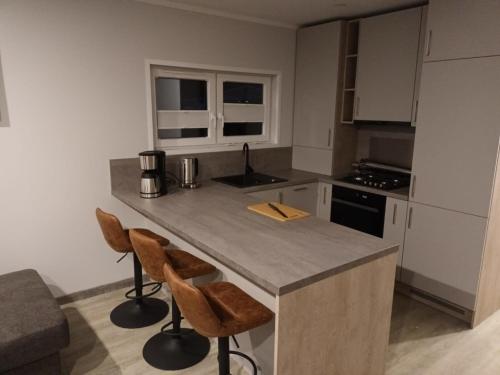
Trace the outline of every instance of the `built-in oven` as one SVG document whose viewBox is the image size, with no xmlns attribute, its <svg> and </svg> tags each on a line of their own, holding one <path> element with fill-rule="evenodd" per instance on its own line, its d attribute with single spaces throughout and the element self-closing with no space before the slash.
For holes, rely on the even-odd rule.
<svg viewBox="0 0 500 375">
<path fill-rule="evenodd" d="M 334 185 L 332 191 L 331 221 L 354 229 L 380 237 L 383 237 L 384 222 L 386 201 L 386 196 L 375 194 L 353 189 Z"/>
</svg>

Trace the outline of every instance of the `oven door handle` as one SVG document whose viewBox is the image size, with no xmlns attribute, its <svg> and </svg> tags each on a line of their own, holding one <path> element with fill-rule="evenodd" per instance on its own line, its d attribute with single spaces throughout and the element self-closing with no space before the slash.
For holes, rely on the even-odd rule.
<svg viewBox="0 0 500 375">
<path fill-rule="evenodd" d="M 378 209 L 371 207 L 359 204 L 341 199 L 337 198 L 332 198 L 332 202 L 342 204 L 356 208 L 375 213 L 379 213 L 380 212 Z"/>
</svg>

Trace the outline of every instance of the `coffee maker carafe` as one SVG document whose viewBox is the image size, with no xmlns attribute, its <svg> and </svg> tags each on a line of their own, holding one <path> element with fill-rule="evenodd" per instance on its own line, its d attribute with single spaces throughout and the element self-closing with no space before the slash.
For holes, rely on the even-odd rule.
<svg viewBox="0 0 500 375">
<path fill-rule="evenodd" d="M 140 165 L 142 171 L 140 189 L 140 196 L 143 198 L 155 198 L 167 193 L 166 177 L 165 170 L 165 152 L 155 150 L 153 151 L 146 151 L 139 153 Z"/>
</svg>

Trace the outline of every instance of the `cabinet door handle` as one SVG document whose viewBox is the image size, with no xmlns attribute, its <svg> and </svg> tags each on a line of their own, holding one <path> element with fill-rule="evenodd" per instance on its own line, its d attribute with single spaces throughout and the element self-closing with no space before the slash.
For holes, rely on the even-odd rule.
<svg viewBox="0 0 500 375">
<path fill-rule="evenodd" d="M 419 102 L 418 98 L 415 103 L 415 107 L 414 120 L 415 124 L 417 122 L 418 112 Z"/>
<path fill-rule="evenodd" d="M 409 215 L 408 220 L 408 229 L 411 229 L 412 223 L 413 211 L 413 207 L 410 207 Z"/>
<path fill-rule="evenodd" d="M 298 188 L 292 190 L 296 192 L 300 191 L 303 191 L 309 189 L 306 187 L 302 187 Z"/>
<path fill-rule="evenodd" d="M 283 202 L 283 192 L 279 192 L 279 203 L 282 204 Z"/>
<path fill-rule="evenodd" d="M 432 29 L 428 31 L 427 45 L 426 52 L 426 56 L 430 56 L 431 52 L 432 33 Z"/>
<path fill-rule="evenodd" d="M 395 202 L 393 210 L 393 217 L 392 224 L 394 225 L 396 224 L 397 210 L 397 205 Z"/>
<path fill-rule="evenodd" d="M 331 129 L 328 129 L 328 147 L 330 147 L 331 143 L 331 133 L 332 133 Z"/>
<path fill-rule="evenodd" d="M 411 192 L 411 196 L 413 199 L 415 195 L 416 185 L 416 175 L 413 175 L 412 188 Z"/>
<path fill-rule="evenodd" d="M 326 205 L 326 196 L 327 190 L 326 185 L 323 190 L 323 205 Z"/>
<path fill-rule="evenodd" d="M 356 107 L 355 112 L 357 117 L 359 115 L 360 99 L 360 98 L 358 95 L 356 98 Z"/>
</svg>

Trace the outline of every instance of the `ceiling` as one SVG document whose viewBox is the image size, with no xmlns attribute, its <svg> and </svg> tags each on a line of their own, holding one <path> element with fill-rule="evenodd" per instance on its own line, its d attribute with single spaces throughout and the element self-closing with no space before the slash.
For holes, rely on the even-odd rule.
<svg viewBox="0 0 500 375">
<path fill-rule="evenodd" d="M 300 26 L 338 18 L 349 18 L 396 9 L 407 7 L 423 3 L 423 0 L 139 0 L 141 1 L 176 8 L 257 22 L 293 28 Z"/>
</svg>

